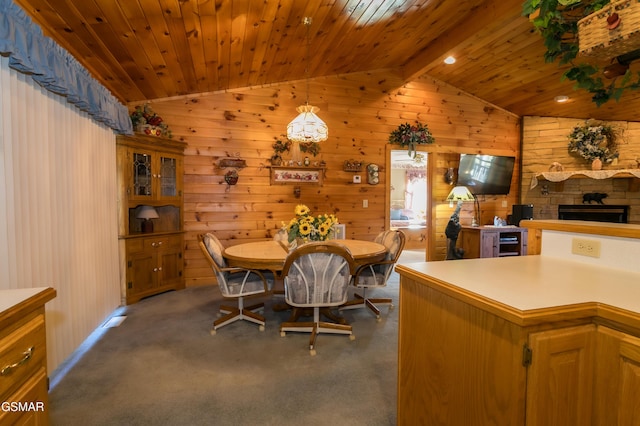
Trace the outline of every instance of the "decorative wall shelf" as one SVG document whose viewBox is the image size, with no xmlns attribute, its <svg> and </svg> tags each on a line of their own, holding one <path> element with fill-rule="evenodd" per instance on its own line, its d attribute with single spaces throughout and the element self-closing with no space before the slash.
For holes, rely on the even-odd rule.
<svg viewBox="0 0 640 426">
<path fill-rule="evenodd" d="M 302 184 L 314 184 L 322 186 L 323 182 L 325 169 L 320 167 L 305 167 L 283 166 L 270 166 L 271 180 L 271 185 L 278 184 L 293 184 L 297 185 Z"/>
<path fill-rule="evenodd" d="M 221 168 L 233 167 L 234 168 L 242 168 L 246 167 L 246 160 L 238 158 L 227 157 L 229 158 L 224 158 L 219 160 L 219 162 L 218 166 Z"/>
<path fill-rule="evenodd" d="M 343 170 L 349 172 L 358 172 L 362 171 L 362 163 L 363 162 L 352 159 L 344 161 Z"/>
<path fill-rule="evenodd" d="M 547 181 L 561 184 L 568 179 L 594 179 L 598 180 L 609 179 L 621 179 L 619 178 L 631 179 L 629 190 L 637 191 L 639 187 L 637 179 L 640 179 L 640 169 L 620 169 L 616 170 L 600 170 L 596 171 L 592 170 L 563 171 L 559 172 L 544 172 L 534 175 L 531 180 L 530 189 L 534 188 L 538 185 L 539 181 Z"/>
</svg>

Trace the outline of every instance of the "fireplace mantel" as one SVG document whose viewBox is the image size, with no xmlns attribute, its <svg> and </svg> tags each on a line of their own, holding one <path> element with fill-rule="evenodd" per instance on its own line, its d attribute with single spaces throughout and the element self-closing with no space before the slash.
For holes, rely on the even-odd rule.
<svg viewBox="0 0 640 426">
<path fill-rule="evenodd" d="M 565 171 L 555 172 L 551 171 L 538 173 L 533 176 L 531 180 L 530 189 L 534 188 L 538 185 L 539 181 L 547 181 L 557 183 L 561 183 L 569 179 L 584 179 L 584 178 L 600 180 L 605 179 L 618 179 L 623 178 L 633 180 L 633 189 L 629 189 L 636 191 L 640 189 L 640 185 L 638 185 L 638 179 L 640 179 L 640 169 L 619 169 L 617 170 L 585 170 Z"/>
</svg>

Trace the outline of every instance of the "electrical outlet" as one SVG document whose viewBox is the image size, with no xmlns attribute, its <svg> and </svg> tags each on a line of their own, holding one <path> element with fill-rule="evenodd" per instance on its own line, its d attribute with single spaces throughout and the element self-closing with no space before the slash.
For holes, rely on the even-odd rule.
<svg viewBox="0 0 640 426">
<path fill-rule="evenodd" d="M 574 254 L 596 258 L 600 258 L 600 241 L 578 238 L 572 238 L 572 253 Z"/>
<path fill-rule="evenodd" d="M 368 200 L 366 199 L 365 198 L 362 202 L 362 207 L 364 208 L 368 208 Z"/>
</svg>

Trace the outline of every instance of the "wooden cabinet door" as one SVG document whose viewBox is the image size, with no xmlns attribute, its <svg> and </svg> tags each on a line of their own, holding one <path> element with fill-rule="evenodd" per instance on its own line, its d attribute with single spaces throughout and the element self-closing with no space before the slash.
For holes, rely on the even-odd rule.
<svg viewBox="0 0 640 426">
<path fill-rule="evenodd" d="M 467 228 L 463 228 L 460 233 L 458 238 L 459 240 L 459 245 L 464 251 L 464 258 L 468 259 L 481 257 L 481 248 L 480 250 L 481 242 L 481 233 L 479 229 Z"/>
<path fill-rule="evenodd" d="M 182 196 L 182 188 L 183 166 L 182 156 L 158 151 L 129 148 L 126 159 L 129 163 L 127 167 L 127 191 L 130 200 L 143 202 L 156 201 L 173 201 L 180 200 Z"/>
<path fill-rule="evenodd" d="M 132 296 L 140 295 L 153 290 L 158 284 L 158 267 L 157 254 L 153 251 L 145 251 L 131 254 L 129 254 L 127 262 L 127 300 Z"/>
<path fill-rule="evenodd" d="M 499 252 L 499 235 L 497 232 L 481 231 L 481 240 L 480 257 L 483 258 L 497 257 Z"/>
<path fill-rule="evenodd" d="M 172 200 L 179 200 L 182 195 L 182 180 L 183 172 L 182 157 L 165 153 L 160 153 L 156 155 L 158 163 L 155 168 L 156 172 L 154 182 L 157 186 L 155 192 L 157 199 L 165 201 Z"/>
<path fill-rule="evenodd" d="M 145 150 L 130 148 L 127 154 L 128 167 L 127 176 L 128 178 L 127 191 L 129 195 L 129 200 L 148 202 L 156 198 L 156 186 L 157 164 L 156 154 L 150 150 Z"/>
<path fill-rule="evenodd" d="M 172 246 L 166 247 L 158 253 L 160 273 L 160 287 L 168 286 L 172 287 L 181 283 L 182 277 L 182 250 L 180 246 Z"/>
<path fill-rule="evenodd" d="M 594 424 L 603 426 L 614 425 L 640 425 L 640 339 L 606 327 L 598 326 L 596 358 L 597 362 L 595 370 L 595 396 L 594 400 L 596 413 Z"/>
<path fill-rule="evenodd" d="M 526 419 L 526 426 L 547 426 L 552 425 L 575 426 L 588 426 L 592 424 L 593 372 L 596 336 L 595 325 L 589 324 L 581 326 L 539 332 L 530 334 L 529 343 L 532 353 L 532 361 L 527 374 Z"/>
<path fill-rule="evenodd" d="M 45 426 L 50 425 L 48 411 L 48 382 L 45 368 L 41 367 L 35 374 L 31 375 L 15 393 L 1 403 L 23 403 L 21 404 L 32 403 L 29 411 L 13 411 L 9 409 L 4 410 L 0 410 L 0 424 L 5 425 L 14 425 Z"/>
</svg>

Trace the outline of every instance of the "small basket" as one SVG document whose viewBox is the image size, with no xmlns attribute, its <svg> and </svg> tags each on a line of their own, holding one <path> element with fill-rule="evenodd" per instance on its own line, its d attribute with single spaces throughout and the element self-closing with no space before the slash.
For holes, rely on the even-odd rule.
<svg viewBox="0 0 640 426">
<path fill-rule="evenodd" d="M 578 21 L 579 51 L 581 55 L 603 60 L 610 60 L 615 57 L 640 49 L 640 0 L 623 0 L 614 2 Z M 614 13 L 618 14 L 621 23 L 611 30 L 607 20 Z"/>
</svg>

